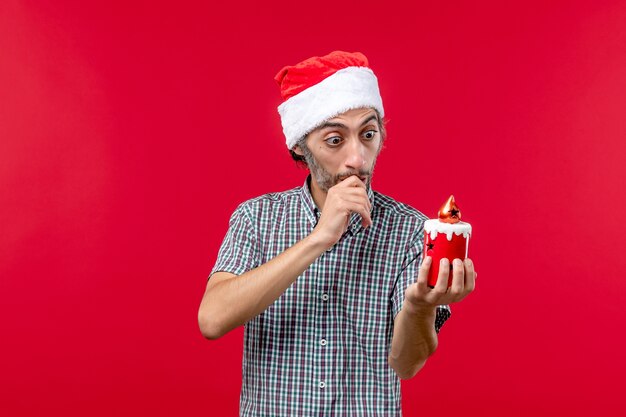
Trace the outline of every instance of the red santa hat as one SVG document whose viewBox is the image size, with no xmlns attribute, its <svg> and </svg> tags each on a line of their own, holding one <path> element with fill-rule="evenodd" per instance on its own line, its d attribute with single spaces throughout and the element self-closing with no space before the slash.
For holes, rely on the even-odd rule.
<svg viewBox="0 0 626 417">
<path fill-rule="evenodd" d="M 384 111 L 376 77 L 369 67 L 367 58 L 360 52 L 351 53 L 340 51 L 335 51 L 321 57 L 312 57 L 293 66 L 285 66 L 274 78 L 279 85 L 284 102 L 278 108 L 288 149 L 294 148 L 298 140 L 326 121 L 346 111 L 357 108 L 368 107 L 376 109 L 383 118 Z"/>
</svg>

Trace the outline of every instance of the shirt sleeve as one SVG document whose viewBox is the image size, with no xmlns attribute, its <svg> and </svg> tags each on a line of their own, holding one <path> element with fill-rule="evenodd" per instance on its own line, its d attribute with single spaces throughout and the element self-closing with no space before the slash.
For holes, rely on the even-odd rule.
<svg viewBox="0 0 626 417">
<path fill-rule="evenodd" d="M 209 276 L 221 271 L 240 275 L 247 271 L 255 268 L 259 266 L 259 252 L 257 235 L 249 219 L 244 206 L 240 205 L 231 216 L 229 223 L 229 228 L 226 234 L 219 250 L 217 260 Z"/>
<path fill-rule="evenodd" d="M 398 313 L 401 311 L 404 301 L 405 292 L 409 285 L 416 281 L 418 272 L 422 262 L 423 246 L 424 234 L 423 236 L 423 228 L 417 235 L 416 239 L 410 244 L 402 265 L 401 273 L 397 278 L 394 288 L 391 301 L 393 316 L 394 320 Z M 435 327 L 437 334 L 443 325 L 451 315 L 451 310 L 449 305 L 439 305 L 436 310 Z"/>
</svg>

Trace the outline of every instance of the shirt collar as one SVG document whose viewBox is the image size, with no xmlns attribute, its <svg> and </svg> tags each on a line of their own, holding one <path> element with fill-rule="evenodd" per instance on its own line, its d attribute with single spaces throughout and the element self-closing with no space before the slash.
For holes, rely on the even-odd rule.
<svg viewBox="0 0 626 417">
<path fill-rule="evenodd" d="M 311 178 L 310 173 L 305 180 L 304 184 L 301 189 L 301 196 L 304 210 L 305 214 L 313 226 L 315 226 L 319 217 L 319 212 L 313 199 L 310 190 L 309 185 Z"/>
<path fill-rule="evenodd" d="M 309 174 L 305 180 L 301 190 L 301 195 L 305 214 L 310 222 L 315 227 L 320 216 L 321 216 L 321 212 L 317 207 L 313 199 L 310 189 L 311 174 Z M 352 213 L 349 224 L 348 229 L 352 234 L 358 234 L 363 228 L 361 221 L 361 216 L 357 213 Z M 372 208 L 369 215 L 373 216 L 374 208 L 374 193 L 370 185 L 367 188 L 367 194 Z"/>
</svg>

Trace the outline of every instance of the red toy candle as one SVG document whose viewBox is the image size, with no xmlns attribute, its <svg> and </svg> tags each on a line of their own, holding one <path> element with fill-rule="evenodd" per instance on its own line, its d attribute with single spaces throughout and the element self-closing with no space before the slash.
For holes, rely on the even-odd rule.
<svg viewBox="0 0 626 417">
<path fill-rule="evenodd" d="M 451 195 L 438 212 L 438 219 L 431 219 L 426 221 L 424 226 L 425 234 L 425 247 L 426 255 L 432 257 L 432 263 L 428 277 L 428 285 L 433 288 L 437 281 L 439 270 L 440 260 L 447 257 L 450 263 L 456 258 L 463 260 L 468 256 L 469 239 L 471 234 L 471 224 L 460 221 L 461 213 L 452 196 Z M 452 264 L 451 263 L 448 283 L 449 288 L 452 282 Z"/>
</svg>

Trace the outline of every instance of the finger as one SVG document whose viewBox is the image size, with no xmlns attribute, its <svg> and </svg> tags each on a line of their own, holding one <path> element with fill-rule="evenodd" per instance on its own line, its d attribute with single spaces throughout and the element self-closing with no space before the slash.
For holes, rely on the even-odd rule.
<svg viewBox="0 0 626 417">
<path fill-rule="evenodd" d="M 365 228 L 369 227 L 373 224 L 369 210 L 364 210 L 364 216 L 362 213 L 362 226 Z"/>
<path fill-rule="evenodd" d="M 360 196 L 344 195 L 346 196 L 342 196 L 342 200 L 349 203 L 350 204 L 355 204 L 363 207 L 366 211 L 370 212 L 370 206 L 368 201 Z"/>
<path fill-rule="evenodd" d="M 367 195 L 367 191 L 365 188 L 355 187 L 351 187 L 349 188 L 342 188 L 340 192 L 341 192 L 341 195 L 346 195 L 357 196 L 366 200 L 368 205 L 371 211 L 371 203 L 368 193 Z"/>
<path fill-rule="evenodd" d="M 366 187 L 364 183 L 356 175 L 351 175 L 351 176 L 343 180 L 337 184 L 337 186 L 346 187 L 359 187 L 365 189 Z"/>
<path fill-rule="evenodd" d="M 351 202 L 347 202 L 346 208 L 351 212 L 355 212 L 362 216 L 362 223 L 363 227 L 369 227 L 372 223 L 370 213 L 362 203 Z"/>
<path fill-rule="evenodd" d="M 464 284 L 464 278 L 465 274 L 463 262 L 459 259 L 457 257 L 453 262 L 452 282 L 450 290 L 451 295 L 454 301 L 458 301 L 459 298 L 463 296 Z"/>
<path fill-rule="evenodd" d="M 357 203 L 365 205 L 369 212 L 371 209 L 371 203 L 367 195 L 364 190 L 360 189 L 353 188 L 354 192 L 347 192 L 341 196 L 341 198 Z"/>
<path fill-rule="evenodd" d="M 356 195 L 362 198 L 367 204 L 369 210 L 371 211 L 372 207 L 370 199 L 365 188 L 351 188 L 350 191 Z"/>
<path fill-rule="evenodd" d="M 474 290 L 475 286 L 475 281 L 477 274 L 474 268 L 473 263 L 471 259 L 467 258 L 464 263 L 465 265 L 465 286 L 464 291 L 468 294 Z"/>
<path fill-rule="evenodd" d="M 448 258 L 442 258 L 440 262 L 439 272 L 435 286 L 431 292 L 433 299 L 433 303 L 442 304 L 446 304 L 441 301 L 445 298 L 448 286 L 448 280 L 450 268 L 450 264 Z"/>
<path fill-rule="evenodd" d="M 419 289 L 420 293 L 425 294 L 429 292 L 427 282 L 428 275 L 430 268 L 432 264 L 432 256 L 426 256 L 423 261 L 419 269 L 416 283 Z"/>
</svg>

